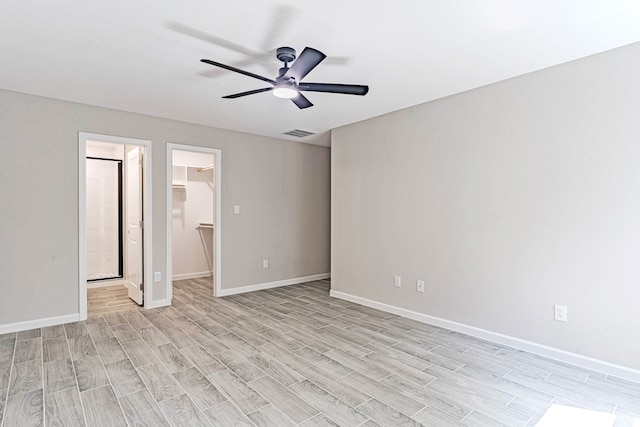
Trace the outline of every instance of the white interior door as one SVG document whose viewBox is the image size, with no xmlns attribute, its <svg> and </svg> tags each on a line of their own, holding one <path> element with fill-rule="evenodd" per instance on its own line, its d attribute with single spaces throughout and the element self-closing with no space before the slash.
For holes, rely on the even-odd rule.
<svg viewBox="0 0 640 427">
<path fill-rule="evenodd" d="M 126 270 L 125 280 L 128 290 L 128 296 L 139 305 L 143 305 L 143 218 L 142 199 L 143 195 L 142 188 L 142 147 L 136 147 L 127 152 L 127 161 L 125 182 L 126 200 Z"/>
</svg>

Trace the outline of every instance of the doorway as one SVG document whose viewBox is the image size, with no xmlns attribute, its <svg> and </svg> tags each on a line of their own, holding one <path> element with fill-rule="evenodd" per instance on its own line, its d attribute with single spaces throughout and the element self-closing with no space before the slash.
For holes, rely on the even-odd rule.
<svg viewBox="0 0 640 427">
<path fill-rule="evenodd" d="M 100 287 L 119 282 L 124 278 L 123 212 L 124 206 L 122 196 L 123 192 L 122 169 L 124 147 L 112 144 L 106 144 L 89 141 L 87 145 L 86 170 L 86 230 L 87 252 L 87 277 L 88 287 Z"/>
<path fill-rule="evenodd" d="M 196 283 L 207 288 L 209 295 L 217 296 L 221 287 L 221 150 L 216 149 L 176 144 L 167 144 L 167 276 L 171 283 L 168 294 L 172 298 L 174 283 L 183 284 Z"/>
<path fill-rule="evenodd" d="M 92 300 L 96 301 L 96 295 L 105 297 L 104 304 L 110 304 L 109 295 L 126 300 L 125 295 L 136 304 L 151 307 L 151 287 L 144 288 L 151 275 L 151 141 L 80 132 L 79 137 L 79 310 L 81 319 L 86 319 L 88 311 L 87 289 L 91 288 Z M 119 299 L 112 304 L 122 304 Z"/>
</svg>

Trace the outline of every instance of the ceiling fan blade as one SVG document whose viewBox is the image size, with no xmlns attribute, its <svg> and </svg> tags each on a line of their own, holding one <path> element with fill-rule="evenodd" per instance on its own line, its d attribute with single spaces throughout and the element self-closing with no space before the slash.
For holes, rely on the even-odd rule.
<svg viewBox="0 0 640 427">
<path fill-rule="evenodd" d="M 265 88 L 253 90 L 235 94 L 224 96 L 221 98 L 229 99 L 233 99 L 245 96 L 264 92 L 273 90 L 272 86 L 269 88 Z"/>
<path fill-rule="evenodd" d="M 284 76 L 286 78 L 294 78 L 298 83 L 313 69 L 326 58 L 326 55 L 315 49 L 306 47 L 291 66 Z"/>
<path fill-rule="evenodd" d="M 310 107 L 314 105 L 305 97 L 305 96 L 300 93 L 295 97 L 290 99 L 292 102 L 301 109 L 309 108 Z"/>
<path fill-rule="evenodd" d="M 294 17 L 298 12 L 294 7 L 281 5 L 276 7 L 273 12 L 268 26 L 268 30 L 262 39 L 262 51 L 269 51 L 273 50 L 273 54 L 275 54 L 274 45 L 275 47 L 277 41 L 285 30 L 290 27 Z M 272 56 L 270 52 L 269 57 Z"/>
<path fill-rule="evenodd" d="M 302 91 L 322 92 L 346 94 L 357 95 L 365 95 L 368 93 L 369 87 L 365 85 L 336 84 L 324 83 L 307 83 L 305 82 L 298 85 L 298 89 Z"/>
<path fill-rule="evenodd" d="M 205 42 L 214 44 L 220 47 L 231 50 L 250 57 L 256 57 L 260 55 L 260 53 L 235 43 L 200 30 L 177 22 L 170 22 L 166 24 L 168 28 L 181 34 L 201 40 Z"/>
<path fill-rule="evenodd" d="M 271 79 L 262 76 L 230 66 L 206 59 L 201 59 L 201 62 L 205 63 L 235 72 L 251 77 L 273 84 L 275 84 L 275 81 Z"/>
</svg>

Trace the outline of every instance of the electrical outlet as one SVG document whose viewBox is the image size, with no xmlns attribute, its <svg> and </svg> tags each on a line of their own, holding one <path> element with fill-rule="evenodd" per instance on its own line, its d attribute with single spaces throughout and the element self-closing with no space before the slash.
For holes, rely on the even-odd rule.
<svg viewBox="0 0 640 427">
<path fill-rule="evenodd" d="M 263 262 L 263 268 L 269 268 L 269 261 L 268 259 L 264 259 Z"/>
<path fill-rule="evenodd" d="M 154 281 L 156 282 L 160 282 L 162 279 L 161 272 L 155 272 L 154 275 Z"/>
<path fill-rule="evenodd" d="M 234 205 L 234 214 L 239 215 L 240 213 L 240 205 Z"/>
<path fill-rule="evenodd" d="M 399 288 L 400 286 L 401 288 L 401 276 L 396 275 L 395 277 L 394 275 L 394 286 Z"/>
<path fill-rule="evenodd" d="M 556 321 L 561 321 L 566 322 L 567 320 L 567 306 L 561 305 L 557 305 L 557 303 L 554 307 L 554 317 Z"/>
<path fill-rule="evenodd" d="M 416 285 L 416 291 L 419 292 L 424 293 L 425 289 L 424 290 L 425 282 L 422 280 L 417 280 Z"/>
</svg>

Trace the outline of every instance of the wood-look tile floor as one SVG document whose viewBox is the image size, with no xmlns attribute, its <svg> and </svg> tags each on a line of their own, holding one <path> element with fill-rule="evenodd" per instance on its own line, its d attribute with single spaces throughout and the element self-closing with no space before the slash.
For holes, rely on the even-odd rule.
<svg viewBox="0 0 640 427">
<path fill-rule="evenodd" d="M 616 427 L 631 426 L 640 416 L 640 385 L 456 333 L 329 297 L 329 282 L 321 281 L 217 299 L 210 298 L 210 283 L 196 279 L 175 282 L 173 307 L 150 310 L 135 308 L 118 312 L 91 314 L 88 321 L 0 335 L 0 417 L 2 426 L 284 426 L 496 426 L 534 426 L 552 403 L 613 414 Z"/>
<path fill-rule="evenodd" d="M 137 307 L 137 304 L 128 297 L 128 291 L 126 287 L 121 284 L 117 285 L 94 288 L 87 289 L 88 301 L 87 305 L 89 314 L 101 314 L 130 309 Z"/>
</svg>

